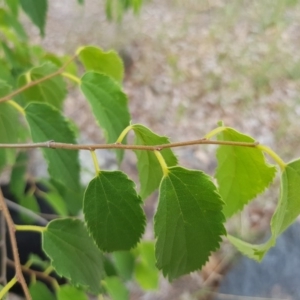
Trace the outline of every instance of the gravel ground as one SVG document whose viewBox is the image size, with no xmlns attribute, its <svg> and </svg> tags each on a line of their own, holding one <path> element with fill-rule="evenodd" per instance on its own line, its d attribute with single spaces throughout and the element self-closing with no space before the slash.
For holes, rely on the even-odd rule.
<svg viewBox="0 0 300 300">
<path fill-rule="evenodd" d="M 74 4 L 74 0 L 51 0 L 45 40 L 41 41 L 35 28 L 29 27 L 33 42 L 40 42 L 49 50 L 60 54 L 73 53 L 80 45 L 93 44 L 107 49 L 112 48 L 119 50 L 128 62 L 128 66 L 124 86 L 130 100 L 130 109 L 134 123 L 142 123 L 161 135 L 168 135 L 173 142 L 201 138 L 216 126 L 217 121 L 222 120 L 229 126 L 251 135 L 260 142 L 271 147 L 287 161 L 297 157 L 300 153 L 299 143 L 300 133 L 299 127 L 300 103 L 299 98 L 300 80 L 300 5 L 293 1 L 232 1 L 155 0 L 146 2 L 139 17 L 126 14 L 121 24 L 114 24 L 106 21 L 101 1 L 87 0 L 84 7 Z M 212 257 L 210 261 L 201 273 L 194 273 L 170 284 L 162 278 L 160 290 L 156 293 L 142 295 L 133 288 L 133 299 L 193 299 L 193 295 L 204 287 L 211 288 L 220 280 L 233 252 L 225 242 L 220 252 Z M 241 218 L 229 222 L 228 228 L 234 232 L 241 228 L 245 236 L 257 236 L 268 229 L 268 223 L 277 201 L 278 189 L 275 187 L 244 210 Z M 67 115 L 76 121 L 83 133 L 82 140 L 94 142 L 103 140 L 103 136 L 90 117 L 90 110 L 78 90 L 72 90 L 65 106 Z M 213 175 L 215 164 L 214 147 L 202 146 L 174 150 L 183 165 L 190 168 L 199 168 Z M 126 160 L 122 167 L 135 178 L 134 157 L 127 153 Z M 146 207 L 153 208 L 155 201 L 150 199 Z"/>
</svg>

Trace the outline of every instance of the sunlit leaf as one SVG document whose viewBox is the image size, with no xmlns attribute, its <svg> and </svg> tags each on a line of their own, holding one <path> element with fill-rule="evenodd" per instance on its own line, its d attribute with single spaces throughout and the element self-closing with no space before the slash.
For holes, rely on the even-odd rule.
<svg viewBox="0 0 300 300">
<path fill-rule="evenodd" d="M 104 51 L 100 48 L 92 46 L 87 46 L 81 48 L 79 52 L 79 58 L 87 71 L 93 70 L 102 73 L 111 77 L 119 82 L 123 80 L 124 72 L 124 65 L 122 60 L 118 54 L 114 50 L 108 51 Z"/>
<path fill-rule="evenodd" d="M 160 187 L 159 203 L 155 217 L 155 235 L 157 239 L 156 248 L 157 267 L 163 271 L 164 276 L 167 276 L 171 280 L 180 276 L 201 268 L 207 261 L 211 252 L 217 250 L 221 241 L 221 235 L 226 234 L 223 224 L 225 218 L 222 212 L 223 203 L 217 190 L 210 177 L 201 171 L 189 170 L 179 167 L 171 167 L 167 176 L 163 178 Z"/>
<path fill-rule="evenodd" d="M 260 149 L 249 147 L 227 146 L 219 146 L 217 153 L 218 167 L 216 171 L 216 176 L 219 187 L 219 192 L 226 205 L 224 207 L 224 213 L 228 218 L 243 208 L 247 203 L 265 190 L 273 180 L 276 172 L 276 168 L 268 164 L 265 159 L 264 155 Z M 218 135 L 218 139 L 224 141 L 230 141 L 247 142 L 251 143 L 256 142 L 250 137 L 240 133 L 231 128 L 227 128 Z"/>
<path fill-rule="evenodd" d="M 64 286 L 60 286 L 59 290 L 57 292 L 57 300 L 79 300 L 88 300 L 88 298 L 84 291 L 80 290 L 77 288 L 73 286 L 67 285 L 62 285 Z"/>
<path fill-rule="evenodd" d="M 109 171 L 102 171 L 89 183 L 84 196 L 84 215 L 87 226 L 91 234 L 99 248 L 106 251 L 128 250 L 136 245 L 144 231 L 145 225 L 145 216 L 141 206 L 142 203 L 134 188 L 135 184 L 123 173 L 119 171 L 107 172 Z"/>
<path fill-rule="evenodd" d="M 57 219 L 49 223 L 46 229 L 43 233 L 43 249 L 50 258 L 55 271 L 60 275 L 65 277 L 70 280 L 72 284 L 86 288 L 87 288 L 93 293 L 98 294 L 101 288 L 100 283 L 104 275 L 101 252 L 94 243 L 82 222 L 76 219 Z"/>
<path fill-rule="evenodd" d="M 163 175 L 162 172 L 161 167 L 153 151 L 135 151 L 138 161 L 137 165 L 141 187 L 140 192 L 141 197 L 144 199 L 148 196 L 155 190 L 159 187 L 160 182 Z M 146 127 L 142 125 L 137 124 L 132 126 L 136 136 L 135 140 L 135 144 L 140 145 L 157 145 L 166 144 L 170 143 L 169 139 L 163 136 L 159 136 Z M 171 149 L 165 149 L 160 151 L 165 160 L 168 166 L 175 166 L 177 163 L 177 158 L 173 153 Z"/>
<path fill-rule="evenodd" d="M 136 280 L 142 288 L 144 290 L 155 290 L 158 288 L 159 280 L 159 273 L 156 267 L 155 251 L 154 247 L 154 243 L 150 241 L 144 241 L 140 243 L 135 251 L 137 254 L 137 261 L 135 266 L 134 275 Z"/>
</svg>

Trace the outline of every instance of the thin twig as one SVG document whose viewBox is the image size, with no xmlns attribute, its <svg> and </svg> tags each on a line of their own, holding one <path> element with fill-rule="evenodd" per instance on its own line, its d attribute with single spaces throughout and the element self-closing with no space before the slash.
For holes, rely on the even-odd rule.
<svg viewBox="0 0 300 300">
<path fill-rule="evenodd" d="M 21 268 L 23 272 L 29 275 L 33 275 L 40 279 L 45 281 L 49 283 L 54 286 L 56 286 L 57 282 L 56 279 L 40 271 L 37 271 L 29 268 L 25 266 L 21 265 Z M 12 260 L 8 259 L 7 260 L 7 265 L 11 267 L 15 268 L 15 264 Z"/>
<path fill-rule="evenodd" d="M 19 281 L 23 289 L 25 296 L 26 300 L 30 300 L 32 299 L 27 285 L 22 272 L 20 260 L 18 250 L 15 233 L 15 224 L 14 224 L 8 209 L 4 198 L 2 192 L 1 187 L 0 190 L 0 208 L 3 212 L 7 225 L 10 238 L 15 265 L 16 275 L 17 280 Z"/>
<path fill-rule="evenodd" d="M 68 64 L 70 64 L 77 56 L 78 55 L 74 55 L 59 69 L 53 73 L 50 74 L 44 77 L 37 80 L 31 82 L 25 85 L 9 94 L 1 98 L 0 99 L 0 103 L 10 100 L 15 96 L 26 90 L 31 87 L 41 83 L 50 79 L 51 78 L 52 78 L 63 73 Z"/>
<path fill-rule="evenodd" d="M 165 144 L 149 146 L 143 145 L 130 145 L 114 143 L 115 144 L 75 144 L 61 143 L 53 141 L 42 142 L 38 143 L 16 144 L 0 144 L 0 148 L 16 148 L 20 149 L 45 148 L 61 149 L 76 150 L 88 150 L 90 151 L 98 149 L 118 149 L 137 150 L 154 151 L 158 151 L 169 148 L 182 147 L 186 146 L 206 144 L 213 145 L 235 146 L 250 147 L 254 148 L 258 146 L 259 142 L 249 143 L 245 142 L 223 141 L 213 141 L 205 139 L 199 139 L 190 141 L 174 143 Z"/>
</svg>

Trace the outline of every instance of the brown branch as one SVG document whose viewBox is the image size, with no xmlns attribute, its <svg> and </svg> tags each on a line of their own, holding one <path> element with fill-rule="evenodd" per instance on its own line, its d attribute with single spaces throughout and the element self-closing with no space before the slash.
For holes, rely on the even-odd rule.
<svg viewBox="0 0 300 300">
<path fill-rule="evenodd" d="M 130 145 L 114 143 L 115 144 L 74 144 L 60 143 L 53 141 L 42 142 L 38 143 L 18 144 L 0 144 L 0 148 L 18 148 L 20 149 L 42 148 L 65 149 L 70 150 L 88 150 L 90 151 L 98 149 L 117 149 L 136 150 L 155 151 L 159 151 L 168 148 L 182 147 L 186 146 L 206 144 L 215 145 L 235 146 L 250 147 L 254 148 L 260 144 L 258 142 L 250 143 L 245 142 L 223 141 L 213 141 L 205 139 L 198 139 L 200 140 L 195 140 L 183 142 L 165 144 L 149 146 L 143 145 Z"/>
<path fill-rule="evenodd" d="M 15 225 L 12 219 L 4 199 L 1 188 L 0 189 L 0 208 L 3 212 L 7 225 L 9 233 L 12 249 L 15 265 L 16 275 L 15 275 L 18 281 L 21 285 L 23 289 L 26 299 L 26 300 L 30 300 L 32 299 L 27 285 L 22 272 L 20 260 L 18 250 L 15 233 Z"/>
<path fill-rule="evenodd" d="M 53 286 L 55 286 L 57 282 L 56 283 L 56 279 L 40 271 L 33 270 L 25 266 L 21 265 L 21 268 L 23 272 L 28 274 L 29 275 L 33 275 L 40 279 L 45 281 L 52 285 Z M 12 260 L 8 259 L 7 260 L 7 265 L 15 268 L 16 266 L 14 262 Z"/>
<path fill-rule="evenodd" d="M 9 94 L 1 98 L 0 99 L 0 103 L 10 100 L 15 96 L 35 85 L 39 84 L 63 73 L 68 64 L 70 64 L 77 56 L 78 55 L 74 55 L 59 69 L 53 73 L 50 74 L 44 77 L 37 80 L 31 82 L 25 85 Z"/>
</svg>

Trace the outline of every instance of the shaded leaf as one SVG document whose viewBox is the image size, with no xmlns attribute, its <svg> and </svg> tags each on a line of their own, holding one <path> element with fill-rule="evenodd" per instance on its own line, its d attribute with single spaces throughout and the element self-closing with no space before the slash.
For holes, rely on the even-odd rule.
<svg viewBox="0 0 300 300">
<path fill-rule="evenodd" d="M 171 167 L 167 176 L 163 178 L 160 187 L 159 203 L 155 217 L 155 235 L 157 239 L 156 248 L 157 267 L 163 271 L 164 276 L 167 276 L 171 280 L 180 276 L 201 268 L 207 261 L 211 252 L 217 250 L 221 241 L 221 235 L 227 234 L 223 225 L 224 219 L 222 212 L 223 203 L 217 190 L 210 177 L 201 171 L 189 170 L 179 167 Z"/>
<path fill-rule="evenodd" d="M 32 296 L 32 300 L 42 300 L 40 299 L 47 300 L 55 300 L 56 298 L 47 287 L 44 283 L 37 281 L 36 282 L 31 284 L 29 288 L 30 295 Z"/>
<path fill-rule="evenodd" d="M 219 187 L 219 192 L 226 205 L 224 207 L 224 213 L 228 218 L 241 209 L 251 200 L 255 198 L 258 194 L 263 192 L 270 184 L 273 180 L 276 172 L 275 166 L 269 165 L 266 161 L 263 153 L 260 149 L 248 147 L 230 146 L 219 146 L 217 153 L 218 167 L 216 171 L 216 176 Z M 251 143 L 256 142 L 250 137 L 238 132 L 231 128 L 227 128 L 218 135 L 218 140 L 227 141 L 247 142 Z"/>
<path fill-rule="evenodd" d="M 42 37 L 46 33 L 44 32 L 45 28 L 46 20 L 47 8 L 48 10 L 48 4 L 47 0 L 37 0 L 39 1 L 33 0 L 20 0 L 21 6 L 24 11 L 35 25 L 40 29 L 40 33 Z"/>
<path fill-rule="evenodd" d="M 27 89 L 22 93 L 24 105 L 31 102 L 44 102 L 52 105 L 59 109 L 61 109 L 64 100 L 67 93 L 66 86 L 65 82 L 61 76 L 56 76 L 49 79 L 31 87 Z M 43 78 L 48 75 L 53 73 L 59 69 L 56 66 L 49 62 L 41 66 L 32 68 L 29 72 L 20 76 L 18 84 L 20 88 L 28 83 L 28 76 L 32 82 L 33 81 Z"/>
<path fill-rule="evenodd" d="M 17 156 L 16 161 L 12 169 L 11 174 L 9 185 L 10 192 L 17 198 L 19 199 L 24 195 L 26 183 L 25 179 L 28 160 L 28 156 L 26 152 L 20 152 Z"/>
<path fill-rule="evenodd" d="M 136 245 L 144 231 L 145 225 L 145 216 L 141 206 L 142 203 L 134 188 L 135 184 L 123 173 L 119 171 L 107 172 L 109 171 L 101 171 L 89 184 L 85 192 L 84 199 L 84 207 L 83 209 L 86 223 L 91 234 L 99 248 L 106 251 L 128 250 Z"/>
<path fill-rule="evenodd" d="M 69 143 L 76 144 L 73 131 L 70 128 L 68 123 L 60 113 L 58 110 L 45 103 L 31 103 L 25 108 L 26 118 L 30 127 L 33 143 L 51 141 Z M 67 198 L 64 200 L 69 200 L 67 203 L 69 211 L 72 213 L 77 213 L 80 208 L 82 203 L 81 194 L 81 188 L 79 182 L 79 164 L 78 151 L 61 149 L 49 149 L 45 148 L 41 150 L 48 164 L 48 171 L 51 177 L 56 181 L 62 184 L 69 194 L 70 192 L 73 197 Z"/>
<path fill-rule="evenodd" d="M 100 127 L 104 129 L 107 142 L 112 143 L 116 142 L 121 132 L 130 124 L 130 116 L 127 104 L 127 97 L 123 92 L 118 84 L 108 76 L 92 71 L 87 73 L 82 77 L 81 84 L 81 90 L 91 105 L 93 113 Z M 123 153 L 124 152 L 119 149 L 117 153 L 119 162 L 121 161 Z"/>
<path fill-rule="evenodd" d="M 102 73 L 111 77 L 117 81 L 121 82 L 123 80 L 124 72 L 124 65 L 122 60 L 116 52 L 112 50 L 106 52 L 102 49 L 97 47 L 91 46 L 87 46 L 79 49 L 79 58 L 82 63 L 87 71 L 93 70 Z"/>
<path fill-rule="evenodd" d="M 104 274 L 101 253 L 90 237 L 83 223 L 78 219 L 59 219 L 52 221 L 48 224 L 46 229 L 43 233 L 43 248 L 47 255 L 50 257 L 52 265 L 58 274 L 65 277 L 70 280 L 73 285 L 85 287 L 95 294 L 99 293 L 101 289 L 100 282 L 103 278 Z"/>
<path fill-rule="evenodd" d="M 138 161 L 137 166 L 139 174 L 139 178 L 141 186 L 140 193 L 141 197 L 144 199 L 148 196 L 155 190 L 158 188 L 163 175 L 160 165 L 155 155 L 152 151 L 135 151 Z M 142 125 L 138 124 L 131 126 L 135 133 L 135 144 L 140 145 L 157 145 L 166 144 L 170 143 L 169 139 L 163 136 L 159 136 L 146 127 Z M 169 167 L 177 165 L 177 158 L 173 153 L 171 149 L 162 149 L 161 153 Z"/>
</svg>

